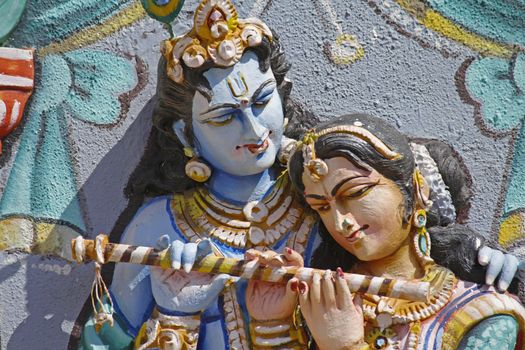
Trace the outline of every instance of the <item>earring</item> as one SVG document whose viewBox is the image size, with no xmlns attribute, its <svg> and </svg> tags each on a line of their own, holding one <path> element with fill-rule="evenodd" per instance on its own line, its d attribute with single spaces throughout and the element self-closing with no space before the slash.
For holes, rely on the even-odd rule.
<svg viewBox="0 0 525 350">
<path fill-rule="evenodd" d="M 210 167 L 206 164 L 202 162 L 197 158 L 193 158 L 187 162 L 185 168 L 185 172 L 188 177 L 195 181 L 200 182 L 204 182 L 208 180 L 211 175 L 211 171 Z"/>
<path fill-rule="evenodd" d="M 184 154 L 187 156 L 192 158 L 186 163 L 185 168 L 185 172 L 188 177 L 197 182 L 206 182 L 211 175 L 211 168 L 205 163 L 200 160 L 195 154 L 193 150 L 187 147 L 184 147 Z"/>
<path fill-rule="evenodd" d="M 423 265 L 433 262 L 433 261 L 430 257 L 431 244 L 430 237 L 426 228 L 427 217 L 425 209 L 419 209 L 414 213 L 413 218 L 413 225 L 417 228 L 417 232 L 414 236 L 414 240 L 413 242 L 415 251 L 417 255 L 423 263 Z"/>
</svg>

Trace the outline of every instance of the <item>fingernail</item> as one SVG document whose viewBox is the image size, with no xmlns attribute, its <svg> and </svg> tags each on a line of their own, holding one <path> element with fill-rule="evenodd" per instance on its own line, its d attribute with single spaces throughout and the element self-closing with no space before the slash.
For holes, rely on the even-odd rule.
<svg viewBox="0 0 525 350">
<path fill-rule="evenodd" d="M 173 261 L 175 262 L 172 262 L 172 268 L 176 270 L 179 270 L 181 266 L 181 263 L 177 261 Z"/>
<path fill-rule="evenodd" d="M 187 273 L 191 272 L 192 266 L 193 265 L 188 263 L 183 265 L 183 270 Z"/>
<path fill-rule="evenodd" d="M 299 285 L 299 290 L 300 294 L 305 294 L 306 292 L 306 283 L 302 282 Z"/>
<path fill-rule="evenodd" d="M 489 285 L 493 285 L 493 283 L 495 279 L 494 277 L 489 275 L 489 276 L 486 277 L 486 284 Z"/>
<path fill-rule="evenodd" d="M 341 268 L 339 267 L 336 269 L 338 277 L 343 278 L 344 276 L 344 274 Z"/>
<path fill-rule="evenodd" d="M 501 291 L 506 291 L 509 285 L 508 284 L 506 281 L 499 281 L 498 285 L 498 289 Z"/>
<path fill-rule="evenodd" d="M 298 288 L 298 283 L 299 285 L 298 281 L 295 281 L 291 283 L 291 289 L 293 292 L 297 292 Z"/>
<path fill-rule="evenodd" d="M 292 254 L 292 249 L 288 247 L 285 248 L 287 254 L 289 255 Z"/>
<path fill-rule="evenodd" d="M 485 265 L 488 264 L 488 258 L 485 256 L 483 256 L 479 258 L 479 262 L 481 265 Z"/>
</svg>

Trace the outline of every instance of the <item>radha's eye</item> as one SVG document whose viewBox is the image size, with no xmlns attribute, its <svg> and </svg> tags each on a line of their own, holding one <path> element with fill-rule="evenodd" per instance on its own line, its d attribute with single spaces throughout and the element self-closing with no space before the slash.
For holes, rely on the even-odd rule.
<svg viewBox="0 0 525 350">
<path fill-rule="evenodd" d="M 221 126 L 225 125 L 229 123 L 233 120 L 234 115 L 232 114 L 227 114 L 222 116 L 213 118 L 206 121 L 207 124 L 210 124 L 214 126 Z"/>
<path fill-rule="evenodd" d="M 344 197 L 351 199 L 356 199 L 362 197 L 368 193 L 376 184 L 369 184 L 371 185 L 367 185 L 356 187 L 352 189 L 351 189 L 345 193 Z"/>
<path fill-rule="evenodd" d="M 318 212 L 325 212 L 330 210 L 330 205 L 326 204 L 327 205 L 317 206 L 313 208 L 313 209 L 317 211 Z"/>
</svg>

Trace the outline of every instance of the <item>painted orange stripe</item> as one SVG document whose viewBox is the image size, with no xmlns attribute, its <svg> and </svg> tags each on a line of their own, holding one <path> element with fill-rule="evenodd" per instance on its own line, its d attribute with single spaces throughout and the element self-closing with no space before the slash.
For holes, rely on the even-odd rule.
<svg viewBox="0 0 525 350">
<path fill-rule="evenodd" d="M 0 58 L 0 74 L 4 74 L 16 76 L 20 76 L 32 79 L 34 79 L 34 65 L 32 61 L 16 60 L 11 60 L 3 58 Z"/>
</svg>

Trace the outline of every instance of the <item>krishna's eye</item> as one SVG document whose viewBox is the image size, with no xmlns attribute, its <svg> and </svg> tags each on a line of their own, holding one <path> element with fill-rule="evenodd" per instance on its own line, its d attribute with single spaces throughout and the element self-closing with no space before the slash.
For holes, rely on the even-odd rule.
<svg viewBox="0 0 525 350">
<path fill-rule="evenodd" d="M 221 126 L 225 125 L 229 123 L 233 120 L 234 115 L 232 114 L 227 114 L 225 115 L 213 118 L 207 120 L 206 123 L 215 126 Z"/>
<path fill-rule="evenodd" d="M 267 94 L 263 96 L 258 98 L 257 101 L 256 101 L 252 104 L 257 107 L 262 107 L 266 105 L 269 102 L 273 95 L 273 90 L 272 92 Z"/>
</svg>

